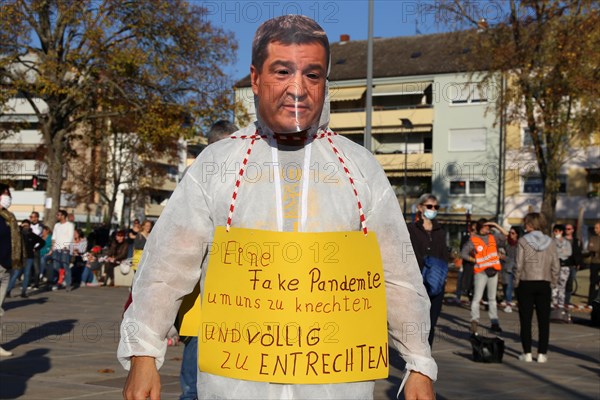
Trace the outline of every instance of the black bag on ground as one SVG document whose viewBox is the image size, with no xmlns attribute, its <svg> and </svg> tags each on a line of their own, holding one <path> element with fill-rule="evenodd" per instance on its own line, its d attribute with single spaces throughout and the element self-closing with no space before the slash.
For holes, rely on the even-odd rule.
<svg viewBox="0 0 600 400">
<path fill-rule="evenodd" d="M 550 317 L 550 321 L 554 323 L 562 323 L 567 324 L 571 322 L 571 317 L 570 313 L 560 308 L 555 309 L 551 310 Z"/>
<path fill-rule="evenodd" d="M 504 341 L 498 337 L 489 338 L 491 337 L 485 337 L 475 334 L 471 334 L 470 340 L 473 352 L 473 359 L 475 362 L 490 363 L 501 363 L 504 352 Z"/>
</svg>

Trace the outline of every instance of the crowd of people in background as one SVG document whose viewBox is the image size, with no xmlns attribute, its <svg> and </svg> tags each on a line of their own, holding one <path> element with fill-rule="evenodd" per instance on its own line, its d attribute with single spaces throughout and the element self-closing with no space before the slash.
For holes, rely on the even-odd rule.
<svg viewBox="0 0 600 400">
<path fill-rule="evenodd" d="M 56 215 L 56 223 L 53 228 L 42 224 L 38 212 L 32 211 L 28 219 L 20 221 L 19 229 L 22 246 L 22 267 L 11 269 L 10 278 L 6 288 L 6 297 L 10 297 L 20 278 L 20 297 L 27 298 L 30 292 L 36 290 L 58 290 L 63 289 L 67 292 L 76 287 L 115 286 L 115 268 L 132 257 L 133 251 L 142 249 L 153 225 L 152 221 L 144 221 L 142 225 L 138 219 L 134 220 L 131 228 L 126 230 L 104 225 L 89 230 L 88 235 L 73 222 L 66 210 L 59 210 Z"/>
<path fill-rule="evenodd" d="M 489 329 L 493 332 L 502 332 L 497 309 L 497 298 L 502 298 L 503 311 L 510 314 L 518 304 L 521 340 L 524 352 L 518 359 L 527 362 L 533 361 L 531 350 L 531 324 L 534 310 L 537 318 L 539 336 L 537 361 L 541 363 L 547 362 L 550 321 L 570 323 L 571 298 L 577 271 L 586 267 L 584 255 L 589 257 L 590 276 L 587 305 L 591 307 L 594 301 L 598 301 L 600 242 L 600 222 L 594 225 L 595 236 L 591 237 L 585 251 L 580 240 L 575 235 L 574 224 L 553 224 L 551 236 L 545 235 L 548 225 L 540 213 L 530 213 L 524 218 L 523 226 L 512 226 L 508 232 L 494 222 L 481 219 L 469 224 L 469 228 L 460 245 L 460 256 L 462 263 L 457 281 L 456 301 L 460 303 L 463 296 L 467 296 L 471 311 L 470 333 L 478 334 L 480 310 L 483 305 L 487 309 L 491 324 Z M 499 282 L 502 283 L 502 295 L 498 295 Z M 513 302 L 513 296 L 517 298 L 517 303 Z"/>
<path fill-rule="evenodd" d="M 537 361 L 541 363 L 547 362 L 550 321 L 570 323 L 571 294 L 577 271 L 585 266 L 581 242 L 575 235 L 574 224 L 555 224 L 552 228 L 552 237 L 544 234 L 548 227 L 544 217 L 538 213 L 530 213 L 523 219 L 523 226 L 511 226 L 508 231 L 496 223 L 483 218 L 468 224 L 468 229 L 461 241 L 458 254 L 460 267 L 457 281 L 455 302 L 462 304 L 463 295 L 469 298 L 465 303 L 470 307 L 470 334 L 477 335 L 481 332 L 480 313 L 482 306 L 487 310 L 490 321 L 489 331 L 496 333 L 502 333 L 496 299 L 502 299 L 500 304 L 504 313 L 512 313 L 517 304 L 512 299 L 517 298 L 523 352 L 519 359 L 526 362 L 532 362 L 532 321 L 534 310 L 537 317 L 539 335 Z M 415 255 L 422 271 L 427 268 L 428 258 L 432 257 L 450 261 L 445 228 L 435 219 L 439 208 L 437 197 L 427 192 L 418 199 L 414 220 L 407 225 Z M 587 303 L 591 306 L 593 301 L 598 301 L 598 294 L 600 258 L 600 222 L 594 225 L 595 236 L 590 238 L 587 250 L 590 260 L 590 277 Z M 428 291 L 431 304 L 430 312 L 431 328 L 429 342 L 433 347 L 435 327 L 442 308 L 445 290 L 434 294 Z M 429 286 L 424 273 L 424 284 Z"/>
</svg>

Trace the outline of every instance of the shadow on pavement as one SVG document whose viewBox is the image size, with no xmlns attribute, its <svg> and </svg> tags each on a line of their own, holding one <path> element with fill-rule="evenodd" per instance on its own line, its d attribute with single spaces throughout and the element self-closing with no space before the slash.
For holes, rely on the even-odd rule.
<svg viewBox="0 0 600 400">
<path fill-rule="evenodd" d="M 517 363 L 511 363 L 516 360 L 521 352 L 519 334 L 513 333 L 509 331 L 502 332 L 499 336 L 506 341 L 505 349 L 504 360 L 511 362 L 510 364 L 504 363 L 504 365 L 519 371 L 524 375 L 528 375 L 533 379 L 548 385 L 554 387 L 556 391 L 561 392 L 568 398 L 589 399 L 593 399 L 581 393 L 568 385 L 563 385 L 556 381 L 552 381 L 545 377 L 532 371 L 529 365 Z M 456 351 L 452 353 L 455 355 L 461 357 L 472 362 L 471 346 L 469 342 L 469 322 L 463 318 L 451 315 L 446 313 L 442 313 L 436 329 L 436 341 L 444 340 L 456 346 L 461 346 L 465 347 L 465 351 Z M 598 359 L 592 356 L 559 347 L 550 342 L 549 347 L 549 353 L 559 353 L 583 361 L 587 361 L 598 364 Z M 579 366 L 596 373 L 600 373 L 600 369 L 593 369 L 583 366 Z M 514 348 L 509 345 L 510 340 L 516 342 L 518 348 Z M 485 330 L 481 333 L 486 336 L 494 336 L 493 332 L 486 332 Z M 535 349 L 537 346 L 535 339 L 532 344 Z M 442 399 L 439 393 L 436 393 L 437 399 Z"/>
<path fill-rule="evenodd" d="M 44 339 L 51 340 L 57 340 L 55 339 L 74 330 L 75 324 L 78 320 L 72 319 L 67 319 L 65 320 L 55 321 L 35 326 L 25 331 L 23 329 L 28 327 L 25 323 L 15 322 L 8 322 L 3 324 L 3 336 L 5 339 L 14 337 L 14 339 L 4 343 L 3 347 L 8 350 L 15 348 L 15 347 L 35 342 L 43 341 Z"/>
<path fill-rule="evenodd" d="M 40 348 L 31 350 L 19 357 L 4 359 L 0 361 L 0 380 L 3 382 L 0 391 L 0 399 L 15 399 L 25 394 L 27 386 L 28 380 L 36 375 L 50 370 L 51 366 L 50 358 L 48 357 L 49 349 L 45 348 Z"/>
<path fill-rule="evenodd" d="M 43 304 L 47 302 L 48 298 L 47 297 L 37 298 L 33 298 L 29 297 L 29 298 L 21 300 L 5 301 L 2 308 L 6 311 L 34 304 Z"/>
</svg>

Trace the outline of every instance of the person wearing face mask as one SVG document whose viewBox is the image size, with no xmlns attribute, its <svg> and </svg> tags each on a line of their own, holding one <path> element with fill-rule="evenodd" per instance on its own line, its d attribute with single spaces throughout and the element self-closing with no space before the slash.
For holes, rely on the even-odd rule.
<svg viewBox="0 0 600 400">
<path fill-rule="evenodd" d="M 3 325 L 1 319 L 3 312 L 2 305 L 7 292 L 11 271 L 22 268 L 23 252 L 22 240 L 16 218 L 12 212 L 8 211 L 12 203 L 12 199 L 8 185 L 4 184 L 0 184 L 0 337 L 2 337 L 1 331 Z M 12 353 L 0 347 L 0 357 L 12 356 Z"/>
<path fill-rule="evenodd" d="M 572 247 L 570 242 L 564 237 L 565 231 L 565 226 L 561 224 L 556 224 L 553 229 L 554 240 L 557 249 L 560 262 L 560 270 L 558 282 L 552 293 L 552 299 L 553 307 L 559 309 L 565 309 L 565 293 L 571 267 L 570 262 L 572 254 Z"/>
<path fill-rule="evenodd" d="M 471 333 L 476 334 L 478 329 L 480 313 L 480 302 L 483 297 L 484 291 L 487 291 L 489 309 L 488 313 L 491 323 L 491 330 L 495 332 L 502 332 L 498 319 L 496 298 L 498 283 L 498 274 L 501 270 L 500 256 L 498 249 L 504 246 L 508 232 L 496 223 L 482 218 L 477 221 L 476 230 L 472 235 L 461 251 L 461 256 L 463 259 L 474 263 L 474 290 L 473 299 L 471 305 L 471 324 L 470 329 Z M 492 234 L 489 228 L 494 228 L 498 231 Z"/>
<path fill-rule="evenodd" d="M 7 290 L 6 297 L 10 297 L 10 292 L 14 287 L 19 276 L 23 274 L 21 297 L 26 298 L 28 297 L 27 290 L 32 272 L 34 263 L 34 248 L 37 246 L 42 246 L 46 243 L 42 238 L 36 235 L 31 229 L 29 220 L 24 220 L 21 224 L 22 245 L 23 245 L 25 257 L 24 258 L 24 268 L 20 270 L 13 269 Z"/>
<path fill-rule="evenodd" d="M 448 248 L 446 242 L 446 232 L 440 223 L 435 219 L 439 209 L 438 199 L 433 194 L 425 193 L 418 200 L 416 221 L 407 225 L 415 255 L 421 271 L 424 267 L 424 261 L 426 256 L 432 256 L 445 261 L 448 260 Z M 444 297 L 444 289 L 438 294 L 430 297 L 431 304 L 430 313 L 431 329 L 428 338 L 430 345 L 433 345 L 434 335 L 434 329 L 441 311 Z"/>
<path fill-rule="evenodd" d="M 213 272 L 206 244 L 239 229 L 260 230 L 280 243 L 287 237 L 326 232 L 339 237 L 346 234 L 376 237 L 382 263 L 387 317 L 378 333 L 388 338 L 406 362 L 404 394 L 409 399 L 431 399 L 435 397 L 433 383 L 437 375 L 437 367 L 425 336 L 430 330 L 429 311 L 430 303 L 414 254 L 405 250 L 411 241 L 397 198 L 382 168 L 370 151 L 329 129 L 328 73 L 329 43 L 324 30 L 314 21 L 303 15 L 285 15 L 265 21 L 258 29 L 253 42 L 250 75 L 257 113 L 257 121 L 203 150 L 178 185 L 148 238 L 132 292 L 133 300 L 123 319 L 117 357 L 129 373 L 123 392 L 125 399 L 160 398 L 160 380 L 158 369 L 164 363 L 168 334 L 184 296 L 192 292 L 198 280 L 204 285 Z M 270 372 L 262 379 L 246 379 L 225 369 L 198 372 L 198 397 L 214 399 L 373 399 L 375 382 L 359 370 L 359 380 L 344 377 L 337 384 L 332 380 L 300 382 L 289 373 L 284 384 Z M 353 312 L 348 318 L 354 329 L 339 333 L 349 340 L 364 330 L 364 321 Z M 287 261 L 284 267 L 290 269 L 307 267 Z M 225 279 L 217 284 L 227 291 L 232 285 Z M 244 174 L 246 164 L 253 167 L 253 177 Z M 306 350 L 297 343 L 288 349 L 293 352 Z M 300 300 L 311 297 L 307 290 L 301 290 Z M 208 357 L 200 349 L 199 358 Z M 258 363 L 250 367 L 257 373 Z M 286 318 L 282 313 L 273 319 Z M 412 334 L 405 334 L 408 325 Z M 262 314 L 271 317 L 266 309 Z M 199 340 L 200 347 L 207 342 Z"/>
</svg>

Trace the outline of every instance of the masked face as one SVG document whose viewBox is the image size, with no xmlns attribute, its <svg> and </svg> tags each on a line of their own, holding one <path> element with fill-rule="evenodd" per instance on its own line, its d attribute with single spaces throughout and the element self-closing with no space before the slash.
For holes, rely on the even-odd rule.
<svg viewBox="0 0 600 400">
<path fill-rule="evenodd" d="M 285 45 L 277 42 L 273 42 L 268 45 L 268 56 L 260 71 L 251 65 L 251 76 L 253 93 L 258 97 L 258 112 L 265 125 L 276 133 L 289 133 L 302 131 L 314 126 L 318 123 L 324 105 L 327 65 L 325 48 L 320 44 L 316 43 Z"/>
<path fill-rule="evenodd" d="M 436 217 L 438 212 L 439 206 L 435 200 L 430 199 L 423 204 L 419 205 L 419 209 L 424 217 L 430 220 L 432 220 Z"/>
<path fill-rule="evenodd" d="M 12 202 L 12 200 L 11 196 L 3 194 L 4 195 L 0 195 L 0 206 L 6 209 L 7 209 L 11 206 Z"/>
<path fill-rule="evenodd" d="M 425 218 L 432 220 L 437 216 L 437 211 L 435 210 L 428 210 L 428 209 L 424 211 L 424 214 Z"/>
</svg>

